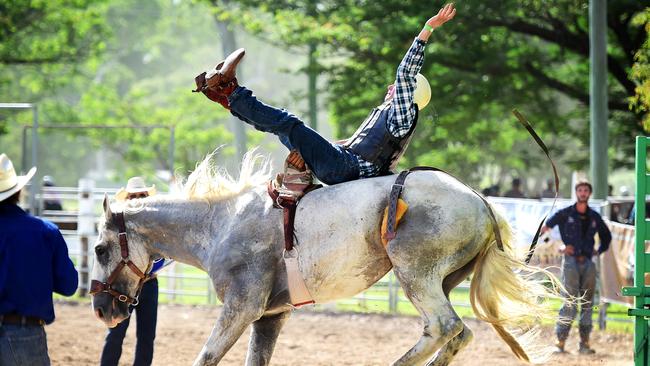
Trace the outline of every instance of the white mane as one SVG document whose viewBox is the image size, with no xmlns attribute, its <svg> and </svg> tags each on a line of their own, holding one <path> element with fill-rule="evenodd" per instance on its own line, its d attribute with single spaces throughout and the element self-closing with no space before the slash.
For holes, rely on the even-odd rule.
<svg viewBox="0 0 650 366">
<path fill-rule="evenodd" d="M 244 156 L 240 168 L 239 178 L 235 179 L 224 169 L 217 166 L 213 159 L 217 152 L 216 150 L 208 155 L 204 159 L 189 176 L 186 182 L 180 186 L 181 196 L 188 199 L 204 198 L 209 199 L 221 199 L 234 196 L 252 187 L 259 186 L 269 180 L 271 176 L 270 167 L 270 162 L 268 158 L 258 153 L 254 149 L 249 151 Z"/>
</svg>

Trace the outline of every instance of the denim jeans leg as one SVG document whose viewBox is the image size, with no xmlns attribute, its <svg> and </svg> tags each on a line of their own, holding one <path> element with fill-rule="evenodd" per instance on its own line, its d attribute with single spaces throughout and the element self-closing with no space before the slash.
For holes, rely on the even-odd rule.
<svg viewBox="0 0 650 366">
<path fill-rule="evenodd" d="M 326 140 L 315 131 L 308 127 L 294 115 L 283 109 L 279 109 L 260 102 L 251 91 L 243 87 L 238 87 L 229 97 L 231 113 L 245 122 L 260 130 L 273 133 L 279 137 L 281 142 L 290 149 L 293 148 L 297 149 L 316 177 L 322 182 L 328 184 L 335 184 L 359 178 L 358 163 L 356 157 L 350 152 L 340 146 Z"/>
<path fill-rule="evenodd" d="M 336 144 L 334 144 L 325 139 L 315 131 L 303 124 L 294 127 L 289 136 L 290 142 L 299 152 L 316 177 L 322 182 L 326 184 L 331 185 L 353 180 L 358 179 L 359 175 L 358 162 L 355 156 L 351 152 Z"/>
<path fill-rule="evenodd" d="M 278 136 L 288 136 L 292 128 L 298 124 L 304 123 L 294 115 L 283 109 L 276 108 L 266 104 L 258 100 L 249 89 L 239 86 L 229 97 L 229 101 L 231 109 L 231 113 L 235 116 L 259 130 L 272 133 Z"/>
<path fill-rule="evenodd" d="M 48 353 L 46 334 L 43 326 L 31 326 L 9 325 L 5 324 L 0 327 L 0 365 L 5 366 L 21 366 L 25 365 L 36 366 L 50 366 L 50 361 Z"/>
<path fill-rule="evenodd" d="M 581 273 L 580 294 L 584 296 L 581 302 L 581 308 L 579 324 L 579 330 L 581 338 L 588 339 L 593 327 L 592 321 L 593 309 L 593 300 L 596 284 L 596 270 L 595 265 L 591 260 L 587 260 L 581 267 Z"/>
<path fill-rule="evenodd" d="M 570 296 L 578 296 L 579 292 L 579 275 L 577 265 L 574 257 L 569 256 L 565 256 L 563 260 L 562 269 L 562 281 L 567 291 Z M 571 324 L 575 318 L 577 313 L 576 305 L 570 301 L 565 301 L 559 312 L 559 318 L 556 327 L 556 335 L 559 340 L 567 340 L 570 331 Z"/>
<path fill-rule="evenodd" d="M 122 346 L 130 321 L 131 317 L 129 317 L 113 328 L 109 328 L 107 332 L 103 349 L 101 354 L 100 363 L 101 366 L 117 366 L 122 353 Z"/>
<path fill-rule="evenodd" d="M 155 336 L 157 319 L 158 297 L 158 279 L 152 279 L 144 284 L 139 297 L 139 303 L 136 309 L 136 334 L 137 340 L 135 353 L 134 366 L 146 366 L 151 365 L 153 357 Z"/>
</svg>

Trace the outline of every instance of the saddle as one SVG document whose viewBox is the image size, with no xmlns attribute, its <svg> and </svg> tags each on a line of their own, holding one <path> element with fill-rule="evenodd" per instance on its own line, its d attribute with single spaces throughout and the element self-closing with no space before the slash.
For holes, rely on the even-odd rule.
<svg viewBox="0 0 650 366">
<path fill-rule="evenodd" d="M 295 214 L 298 202 L 307 193 L 323 186 L 313 184 L 313 176 L 300 155 L 296 150 L 292 150 L 285 161 L 284 173 L 278 174 L 276 178 L 268 183 L 268 193 L 272 200 L 274 207 L 283 209 L 285 251 L 283 253 L 283 258 L 286 266 L 288 287 L 291 304 L 295 307 L 316 303 L 306 286 L 299 268 L 297 252 L 294 248 L 294 226 Z"/>
<path fill-rule="evenodd" d="M 309 192 L 322 187 L 322 184 L 313 184 L 313 177 L 311 172 L 300 155 L 297 150 L 292 150 L 289 154 L 285 161 L 284 173 L 278 174 L 274 180 L 269 181 L 268 186 L 268 193 L 273 201 L 274 207 L 283 209 L 284 215 L 284 227 L 285 251 L 290 252 L 293 248 L 294 242 L 293 238 L 295 214 L 298 202 L 303 196 Z"/>
</svg>

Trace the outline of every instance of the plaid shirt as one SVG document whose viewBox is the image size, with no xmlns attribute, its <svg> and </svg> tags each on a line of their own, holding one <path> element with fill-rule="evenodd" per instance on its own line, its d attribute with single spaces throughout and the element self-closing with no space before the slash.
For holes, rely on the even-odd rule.
<svg viewBox="0 0 650 366">
<path fill-rule="evenodd" d="M 399 138 L 403 137 L 409 132 L 417 114 L 416 106 L 413 102 L 413 97 L 416 85 L 416 76 L 423 65 L 425 42 L 416 38 L 407 52 L 397 69 L 395 84 L 395 93 L 393 97 L 388 119 L 387 124 L 387 128 L 392 135 Z M 376 176 L 380 173 L 381 167 L 364 160 L 357 155 L 360 173 L 360 178 L 364 178 Z"/>
</svg>

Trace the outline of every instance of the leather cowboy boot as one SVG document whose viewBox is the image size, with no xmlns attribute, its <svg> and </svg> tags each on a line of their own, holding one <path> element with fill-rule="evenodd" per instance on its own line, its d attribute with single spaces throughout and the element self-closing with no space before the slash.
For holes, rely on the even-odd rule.
<svg viewBox="0 0 650 366">
<path fill-rule="evenodd" d="M 592 349 L 589 344 L 589 337 L 587 336 L 581 336 L 581 340 L 579 346 L 579 353 L 582 354 L 588 355 L 593 354 L 595 354 L 595 350 Z"/>
<path fill-rule="evenodd" d="M 555 348 L 554 353 L 564 353 L 565 351 L 565 340 L 558 340 L 555 345 Z"/>
<path fill-rule="evenodd" d="M 277 176 L 274 184 L 280 196 L 289 197 L 297 200 L 303 196 L 306 188 L 312 185 L 313 179 L 311 171 L 307 167 L 304 161 L 297 150 L 292 150 L 285 161 L 284 173 Z"/>
<path fill-rule="evenodd" d="M 245 55 L 245 49 L 240 48 L 229 55 L 225 60 L 221 62 L 214 68 L 195 77 L 195 81 L 197 88 L 192 92 L 203 92 L 209 99 L 219 103 L 227 109 L 230 109 L 228 100 L 228 96 L 239 86 L 236 77 L 236 68 L 238 64 Z"/>
</svg>

